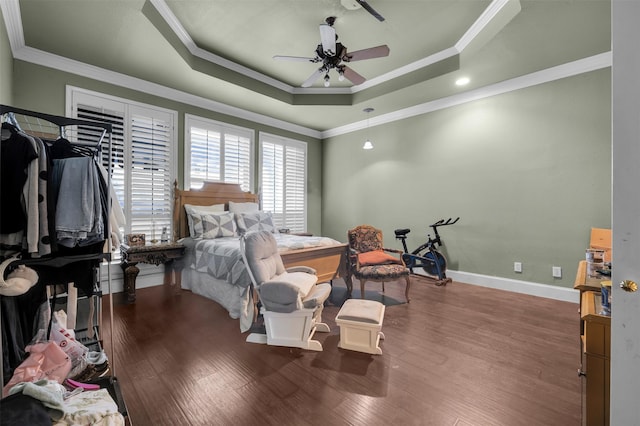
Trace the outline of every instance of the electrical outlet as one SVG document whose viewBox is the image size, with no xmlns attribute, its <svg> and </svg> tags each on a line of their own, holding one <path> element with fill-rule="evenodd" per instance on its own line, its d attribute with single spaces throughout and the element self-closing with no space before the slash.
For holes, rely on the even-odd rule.
<svg viewBox="0 0 640 426">
<path fill-rule="evenodd" d="M 553 266 L 552 269 L 552 276 L 555 278 L 561 278 L 562 276 L 562 272 L 561 267 L 557 266 Z"/>
<path fill-rule="evenodd" d="M 521 273 L 522 271 L 522 263 L 520 262 L 514 262 L 514 272 Z"/>
</svg>

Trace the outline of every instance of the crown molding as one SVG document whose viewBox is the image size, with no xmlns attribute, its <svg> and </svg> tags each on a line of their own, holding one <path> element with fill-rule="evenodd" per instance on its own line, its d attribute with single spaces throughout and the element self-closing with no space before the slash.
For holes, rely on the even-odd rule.
<svg viewBox="0 0 640 426">
<path fill-rule="evenodd" d="M 454 46 L 456 50 L 460 53 L 481 33 L 484 28 L 488 27 L 491 22 L 501 11 L 504 8 L 509 4 L 516 4 L 520 9 L 519 0 L 494 0 L 483 12 L 480 16 L 465 33 Z"/>
<path fill-rule="evenodd" d="M 11 48 L 14 53 L 25 46 L 21 16 L 19 2 L 18 0 L 0 0 L 0 6 L 4 19 Z"/>
<path fill-rule="evenodd" d="M 610 67 L 612 63 L 612 55 L 610 51 L 600 54 L 536 72 L 465 92 L 374 117 L 368 120 L 364 120 L 327 130 L 321 133 L 321 138 L 324 139 L 365 129 L 419 115 L 425 114 L 442 109 L 517 90 L 581 74 L 600 69 Z"/>
<path fill-rule="evenodd" d="M 519 11 L 519 0 L 493 0 L 457 43 L 453 46 L 407 65 L 403 66 L 379 76 L 368 80 L 361 84 L 346 88 L 307 88 L 295 87 L 233 62 L 198 47 L 178 19 L 164 0 L 147 0 L 157 11 L 178 38 L 192 55 L 228 69 L 240 74 L 294 95 L 343 94 L 354 94 L 373 87 L 434 64 L 449 57 L 457 55 L 486 28 L 498 17 L 503 8 L 509 4 L 516 4 Z"/>
<path fill-rule="evenodd" d="M 122 87 L 173 100 L 204 109 L 232 116 L 318 139 L 324 139 L 400 120 L 496 95 L 608 67 L 612 65 L 612 53 L 607 52 L 473 90 L 381 115 L 365 120 L 327 130 L 322 132 L 292 123 L 232 106 L 144 80 L 101 68 L 25 46 L 18 0 L 0 0 L 0 4 L 5 22 L 14 59 L 21 60 Z M 491 4 L 497 4 L 503 0 L 498 0 Z"/>
<path fill-rule="evenodd" d="M 208 110 L 244 119 L 265 125 L 274 127 L 319 139 L 321 135 L 319 131 L 268 116 L 256 113 L 205 98 L 134 77 L 112 71 L 28 47 L 24 47 L 14 54 L 14 58 L 23 61 L 96 80 L 137 91 L 183 103 Z"/>
<path fill-rule="evenodd" d="M 217 64 L 233 71 L 290 93 L 292 93 L 294 87 L 249 68 L 241 65 L 215 54 L 198 47 L 181 23 L 173 13 L 167 4 L 165 0 L 148 0 L 156 9 L 167 23 L 171 29 L 190 52 L 195 56 L 210 62 Z"/>
</svg>

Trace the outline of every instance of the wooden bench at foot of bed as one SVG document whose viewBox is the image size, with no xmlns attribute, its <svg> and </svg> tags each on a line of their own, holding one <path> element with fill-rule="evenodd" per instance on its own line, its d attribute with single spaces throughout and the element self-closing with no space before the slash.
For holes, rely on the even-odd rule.
<svg viewBox="0 0 640 426">
<path fill-rule="evenodd" d="M 340 245 L 296 250 L 281 253 L 281 257 L 286 268 L 297 266 L 307 266 L 315 269 L 318 277 L 318 282 L 327 282 L 340 277 L 346 277 L 346 256 L 347 244 Z"/>
</svg>

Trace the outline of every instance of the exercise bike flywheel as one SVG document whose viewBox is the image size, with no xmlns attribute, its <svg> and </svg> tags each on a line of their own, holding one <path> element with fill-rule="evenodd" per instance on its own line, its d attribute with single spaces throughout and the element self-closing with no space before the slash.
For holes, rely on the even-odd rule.
<svg viewBox="0 0 640 426">
<path fill-rule="evenodd" d="M 437 277 L 440 279 L 442 279 L 446 270 L 447 264 L 445 257 L 441 253 L 437 252 L 426 252 L 423 257 L 427 260 L 422 263 L 423 270 L 429 275 Z"/>
</svg>

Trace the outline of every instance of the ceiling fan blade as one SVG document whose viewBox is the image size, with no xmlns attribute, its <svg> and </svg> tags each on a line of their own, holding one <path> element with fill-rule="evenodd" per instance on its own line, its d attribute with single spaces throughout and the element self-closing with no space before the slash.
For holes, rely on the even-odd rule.
<svg viewBox="0 0 640 426">
<path fill-rule="evenodd" d="M 381 22 L 385 21 L 385 18 L 382 16 L 370 6 L 366 0 L 356 0 L 361 6 L 377 19 Z"/>
<path fill-rule="evenodd" d="M 320 59 L 316 57 L 314 58 L 307 57 L 287 56 L 280 55 L 276 55 L 272 58 L 276 60 L 293 61 L 306 62 L 310 62 L 314 63 L 319 62 Z"/>
<path fill-rule="evenodd" d="M 389 55 L 390 51 L 389 47 L 387 45 L 383 45 L 375 47 L 360 50 L 353 52 L 349 52 L 343 57 L 343 61 L 350 62 L 369 59 L 381 57 L 385 57 Z"/>
<path fill-rule="evenodd" d="M 363 76 L 359 74 L 352 69 L 348 67 L 346 67 L 345 66 L 343 75 L 346 78 L 354 84 L 357 85 L 364 83 L 366 80 Z"/>
<path fill-rule="evenodd" d="M 320 30 L 321 41 L 323 48 L 323 52 L 328 56 L 334 56 L 336 53 L 336 34 L 335 29 L 331 26 L 327 24 L 322 24 L 319 26 Z"/>
<path fill-rule="evenodd" d="M 302 83 L 301 87 L 310 87 L 325 71 L 326 70 L 322 67 L 317 70 L 306 80 Z"/>
</svg>

